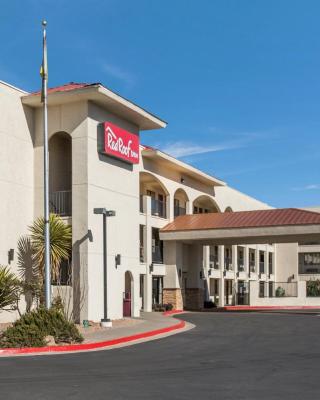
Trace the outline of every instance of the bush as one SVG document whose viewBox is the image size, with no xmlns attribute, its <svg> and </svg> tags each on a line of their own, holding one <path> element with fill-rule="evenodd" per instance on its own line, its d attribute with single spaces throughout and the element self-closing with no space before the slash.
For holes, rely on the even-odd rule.
<svg viewBox="0 0 320 400">
<path fill-rule="evenodd" d="M 9 311 L 16 310 L 17 306 L 21 293 L 21 284 L 19 280 L 14 273 L 10 272 L 9 268 L 7 267 L 0 266 L 0 310 L 5 310 Z"/>
<path fill-rule="evenodd" d="M 153 307 L 153 311 L 162 312 L 169 311 L 173 310 L 173 305 L 170 303 L 166 303 L 168 304 L 154 304 Z"/>
<path fill-rule="evenodd" d="M 206 309 L 210 309 L 216 307 L 216 304 L 211 300 L 207 301 L 204 301 L 204 308 Z"/>
<path fill-rule="evenodd" d="M 307 295 L 309 297 L 319 297 L 320 295 L 320 279 L 312 281 L 313 280 L 307 281 L 306 285 Z"/>
<path fill-rule="evenodd" d="M 0 346 L 5 348 L 10 347 L 41 347 L 46 345 L 46 337 L 50 335 L 54 337 L 56 343 L 62 342 L 71 343 L 80 343 L 84 340 L 74 323 L 68 322 L 61 312 L 53 307 L 49 310 L 43 308 L 38 309 L 25 314 L 10 327 L 0 335 Z"/>
<path fill-rule="evenodd" d="M 275 293 L 276 297 L 284 297 L 285 295 L 285 289 L 279 286 L 276 290 Z"/>
</svg>

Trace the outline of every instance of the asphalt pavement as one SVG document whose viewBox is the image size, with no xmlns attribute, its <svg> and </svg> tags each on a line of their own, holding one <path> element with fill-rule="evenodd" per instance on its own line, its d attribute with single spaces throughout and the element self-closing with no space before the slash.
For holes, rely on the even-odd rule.
<svg viewBox="0 0 320 400">
<path fill-rule="evenodd" d="M 112 400 L 125 399 L 164 399 L 168 400 L 183 399 L 198 399 L 220 400 L 229 399 L 262 400 L 266 399 L 297 400 L 319 399 L 320 395 L 320 374 L 319 370 L 320 354 L 320 318 L 317 314 L 273 313 L 232 313 L 195 313 L 185 314 L 178 317 L 197 325 L 194 329 L 161 339 L 116 349 L 74 354 L 5 358 L 0 358 L 0 399 L 12 400 L 29 399 L 35 400 L 68 399 L 108 399 Z"/>
</svg>

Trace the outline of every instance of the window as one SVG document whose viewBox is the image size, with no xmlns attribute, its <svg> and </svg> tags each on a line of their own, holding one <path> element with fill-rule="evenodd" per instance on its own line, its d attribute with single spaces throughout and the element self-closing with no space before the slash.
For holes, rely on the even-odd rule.
<svg viewBox="0 0 320 400">
<path fill-rule="evenodd" d="M 163 243 L 160 239 L 159 234 L 159 229 L 157 228 L 152 228 L 152 262 L 157 263 L 163 263 Z"/>
<path fill-rule="evenodd" d="M 265 261 L 265 255 L 264 251 L 260 251 L 259 254 L 259 261 L 260 273 L 265 273 L 265 267 L 264 269 L 265 265 L 264 263 Z"/>
<path fill-rule="evenodd" d="M 249 266 L 250 272 L 255 272 L 256 268 L 255 261 L 255 250 L 251 249 L 249 249 Z"/>
<path fill-rule="evenodd" d="M 145 226 L 141 225 L 138 227 L 140 228 L 139 231 L 140 249 L 139 247 L 140 255 L 140 262 L 145 262 L 145 257 L 144 240 L 144 227 Z"/>
<path fill-rule="evenodd" d="M 273 297 L 274 287 L 274 283 L 270 281 L 268 284 L 269 288 L 269 297 Z"/>
<path fill-rule="evenodd" d="M 310 253 L 300 253 L 299 256 L 299 274 L 320 274 L 320 253 L 318 252 L 313 252 L 315 253 L 308 252 Z"/>
<path fill-rule="evenodd" d="M 261 298 L 265 297 L 265 282 L 261 281 L 259 283 L 259 297 Z"/>
<path fill-rule="evenodd" d="M 242 248 L 238 248 L 238 270 L 240 271 L 244 271 L 244 249 Z"/>
<path fill-rule="evenodd" d="M 140 274 L 140 281 L 139 294 L 140 298 L 143 298 L 144 296 L 144 275 L 142 274 Z"/>
<path fill-rule="evenodd" d="M 273 253 L 270 252 L 268 258 L 269 256 L 269 274 L 273 274 Z"/>
</svg>

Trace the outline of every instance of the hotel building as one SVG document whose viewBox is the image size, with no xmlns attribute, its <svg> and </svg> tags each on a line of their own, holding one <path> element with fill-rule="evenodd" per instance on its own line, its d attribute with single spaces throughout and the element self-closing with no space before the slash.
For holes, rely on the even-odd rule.
<svg viewBox="0 0 320 400">
<path fill-rule="evenodd" d="M 53 284 L 52 291 L 69 297 L 75 318 L 80 321 L 86 319 L 98 321 L 103 317 L 103 250 L 102 217 L 93 213 L 94 208 L 101 207 L 115 211 L 116 215 L 107 219 L 108 307 L 108 318 L 118 319 L 124 316 L 139 316 L 140 310 L 151 311 L 156 304 L 170 303 L 176 308 L 200 309 L 213 303 L 218 306 L 233 305 L 261 305 L 265 304 L 320 305 L 320 298 L 307 298 L 305 282 L 320 277 L 320 259 L 319 210 L 279 210 L 278 216 L 289 215 L 292 224 L 308 228 L 294 236 L 282 219 L 268 225 L 280 225 L 286 227 L 276 236 L 270 234 L 247 240 L 233 235 L 233 239 L 208 237 L 198 240 L 203 233 L 206 221 L 216 223 L 216 214 L 228 221 L 229 231 L 234 232 L 237 227 L 232 220 L 241 212 L 254 211 L 256 220 L 264 210 L 270 212 L 270 218 L 276 215 L 270 206 L 232 188 L 228 184 L 158 150 L 139 144 L 140 131 L 165 129 L 166 122 L 100 84 L 71 83 L 66 85 L 49 89 L 48 99 L 50 179 L 50 209 L 72 225 L 72 245 L 71 280 L 62 280 L 58 288 Z M 8 265 L 18 274 L 19 262 L 17 243 L 20 237 L 28 233 L 28 228 L 37 217 L 43 215 L 43 146 L 42 109 L 39 93 L 28 93 L 0 81 L 0 135 L 2 143 L 0 150 L 0 265 Z M 179 232 L 185 231 L 184 221 L 191 221 L 190 215 L 197 227 L 192 238 L 179 238 Z M 13 320 L 16 314 L 1 312 L 0 321 Z M 61 276 L 65 276 L 68 267 L 61 265 Z M 181 227 L 176 230 L 175 221 L 180 221 Z M 203 226 L 197 225 L 201 219 Z"/>
</svg>

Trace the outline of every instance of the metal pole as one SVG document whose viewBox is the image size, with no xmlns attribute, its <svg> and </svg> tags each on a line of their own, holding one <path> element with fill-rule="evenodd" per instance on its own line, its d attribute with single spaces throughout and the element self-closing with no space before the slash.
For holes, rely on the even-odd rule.
<svg viewBox="0 0 320 400">
<path fill-rule="evenodd" d="M 103 261 L 104 275 L 103 273 L 104 279 L 104 321 L 108 321 L 108 314 L 107 309 L 108 311 L 107 296 L 107 225 L 106 227 L 107 221 L 107 217 L 105 213 L 103 215 Z"/>
<path fill-rule="evenodd" d="M 47 70 L 47 60 L 46 37 L 46 21 L 42 21 L 43 31 L 43 59 L 42 72 L 43 108 L 43 119 L 44 141 L 44 212 L 45 232 L 44 231 L 45 240 L 45 305 L 48 310 L 51 306 L 51 277 L 50 254 L 50 237 L 49 214 L 49 166 L 48 143 L 48 122 L 47 99 L 47 83 L 48 79 Z"/>
</svg>

